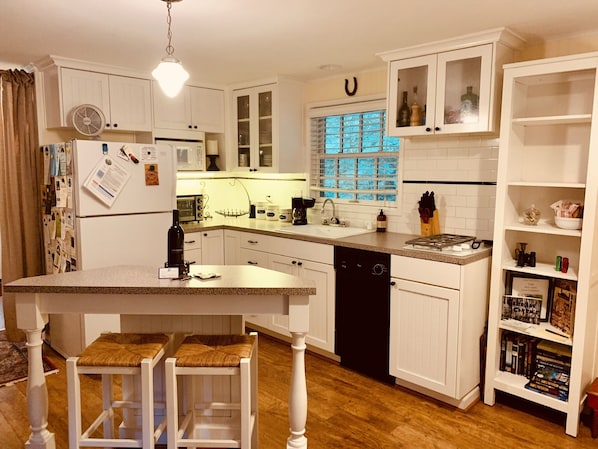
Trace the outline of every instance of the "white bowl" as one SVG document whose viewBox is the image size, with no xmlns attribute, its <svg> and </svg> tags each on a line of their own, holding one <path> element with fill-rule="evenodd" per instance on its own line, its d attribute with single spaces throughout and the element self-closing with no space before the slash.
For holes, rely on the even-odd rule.
<svg viewBox="0 0 598 449">
<path fill-rule="evenodd" d="M 576 230 L 581 229 L 582 225 L 582 218 L 571 218 L 561 217 L 555 216 L 555 223 L 557 227 L 564 229 L 572 230 Z"/>
</svg>

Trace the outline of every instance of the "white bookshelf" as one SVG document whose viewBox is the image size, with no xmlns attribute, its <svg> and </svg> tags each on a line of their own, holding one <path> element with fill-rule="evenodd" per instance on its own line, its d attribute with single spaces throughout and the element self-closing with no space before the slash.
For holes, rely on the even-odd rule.
<svg viewBox="0 0 598 449">
<path fill-rule="evenodd" d="M 598 123 L 597 81 L 598 53 L 593 53 L 505 65 L 504 75 L 493 256 L 491 275 L 485 390 L 484 400 L 487 405 L 494 405 L 496 391 L 502 391 L 566 414 L 565 432 L 573 437 L 578 433 L 580 412 L 587 388 L 596 375 L 596 334 L 598 311 L 598 253 L 595 249 L 598 230 L 596 215 L 598 188 Z M 505 284 L 508 276 L 519 274 L 537 276 L 551 280 L 564 279 L 578 282 L 573 337 L 562 337 L 551 332 L 552 326 L 546 322 L 535 325 L 523 325 L 501 318 L 502 300 L 507 288 Z M 526 389 L 528 378 L 500 370 L 501 336 L 505 330 L 562 344 L 571 348 L 572 354 L 568 401 Z M 558 200 L 576 200 L 584 203 L 583 229 L 579 230 L 560 229 L 555 225 L 550 205 Z M 536 251 L 536 267 L 516 265 L 515 250 L 519 242 L 527 242 L 526 252 Z M 521 213 L 533 204 L 542 214 L 538 225 L 531 226 L 524 223 Z M 556 256 L 568 257 L 570 269 L 565 273 L 555 270 Z"/>
</svg>

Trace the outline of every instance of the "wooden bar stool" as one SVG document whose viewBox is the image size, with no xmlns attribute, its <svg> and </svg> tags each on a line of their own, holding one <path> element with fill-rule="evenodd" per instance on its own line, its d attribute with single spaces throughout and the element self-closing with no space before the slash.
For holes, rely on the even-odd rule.
<svg viewBox="0 0 598 449">
<path fill-rule="evenodd" d="M 246 335 L 216 335 L 210 336 L 194 335 L 186 337 L 174 356 L 166 360 L 165 367 L 168 449 L 183 447 L 256 449 L 258 444 L 257 373 L 257 333 Z M 182 394 L 177 389 L 178 376 L 182 377 Z M 182 395 L 182 406 L 179 409 L 179 399 Z M 217 383 L 224 379 L 224 383 Z"/>
<path fill-rule="evenodd" d="M 155 429 L 154 424 L 154 384 L 153 380 L 154 368 L 163 356 L 171 338 L 164 334 L 107 333 L 102 335 L 88 346 L 79 356 L 68 358 L 66 364 L 68 392 L 69 439 L 70 449 L 78 449 L 82 447 L 136 448 L 153 449 L 157 440 L 165 429 L 166 419 Z M 80 374 L 101 374 L 103 404 L 102 411 L 88 428 L 82 433 Z M 140 393 L 141 401 L 133 400 L 115 400 L 113 393 L 113 375 L 132 376 L 140 376 Z M 119 426 L 119 437 L 115 437 L 114 420 L 114 409 L 122 409 L 123 421 Z M 103 423 L 103 438 L 91 436 Z"/>
</svg>

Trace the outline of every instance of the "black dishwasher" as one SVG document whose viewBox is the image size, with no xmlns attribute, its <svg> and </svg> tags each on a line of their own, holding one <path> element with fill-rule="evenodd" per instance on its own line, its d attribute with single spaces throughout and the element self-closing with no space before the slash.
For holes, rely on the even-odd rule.
<svg viewBox="0 0 598 449">
<path fill-rule="evenodd" d="M 389 375 L 390 288 L 390 255 L 383 253 L 339 246 L 335 246 L 334 259 L 336 274 L 336 286 L 335 351 L 340 357 L 341 365 L 381 381 L 394 384 L 394 377 Z"/>
</svg>

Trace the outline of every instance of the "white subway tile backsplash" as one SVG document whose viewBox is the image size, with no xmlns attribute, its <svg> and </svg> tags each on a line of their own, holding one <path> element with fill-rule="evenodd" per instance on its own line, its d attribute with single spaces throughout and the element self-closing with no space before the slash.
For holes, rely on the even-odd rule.
<svg viewBox="0 0 598 449">
<path fill-rule="evenodd" d="M 428 136 L 424 138 L 401 139 L 401 170 L 403 182 L 400 187 L 400 207 L 383 207 L 388 219 L 388 231 L 412 234 L 420 234 L 418 202 L 424 192 L 434 191 L 441 225 L 441 232 L 476 236 L 481 239 L 492 239 L 496 189 L 494 184 L 496 180 L 498 149 L 498 138 L 481 136 L 449 137 Z M 228 179 L 205 179 L 179 180 L 177 187 L 177 194 L 198 193 L 201 189 L 210 195 L 210 212 L 223 208 L 247 208 L 247 198 L 241 187 Z M 265 201 L 266 197 L 283 207 L 290 207 L 290 197 L 297 195 L 310 196 L 306 181 L 243 179 L 252 201 Z M 337 213 L 341 219 L 348 220 L 351 226 L 365 227 L 369 224 L 374 227 L 379 208 L 338 202 Z M 319 219 L 319 208 L 308 211 L 308 219 L 314 222 Z M 486 185 L 477 183 L 492 183 Z"/>
</svg>

